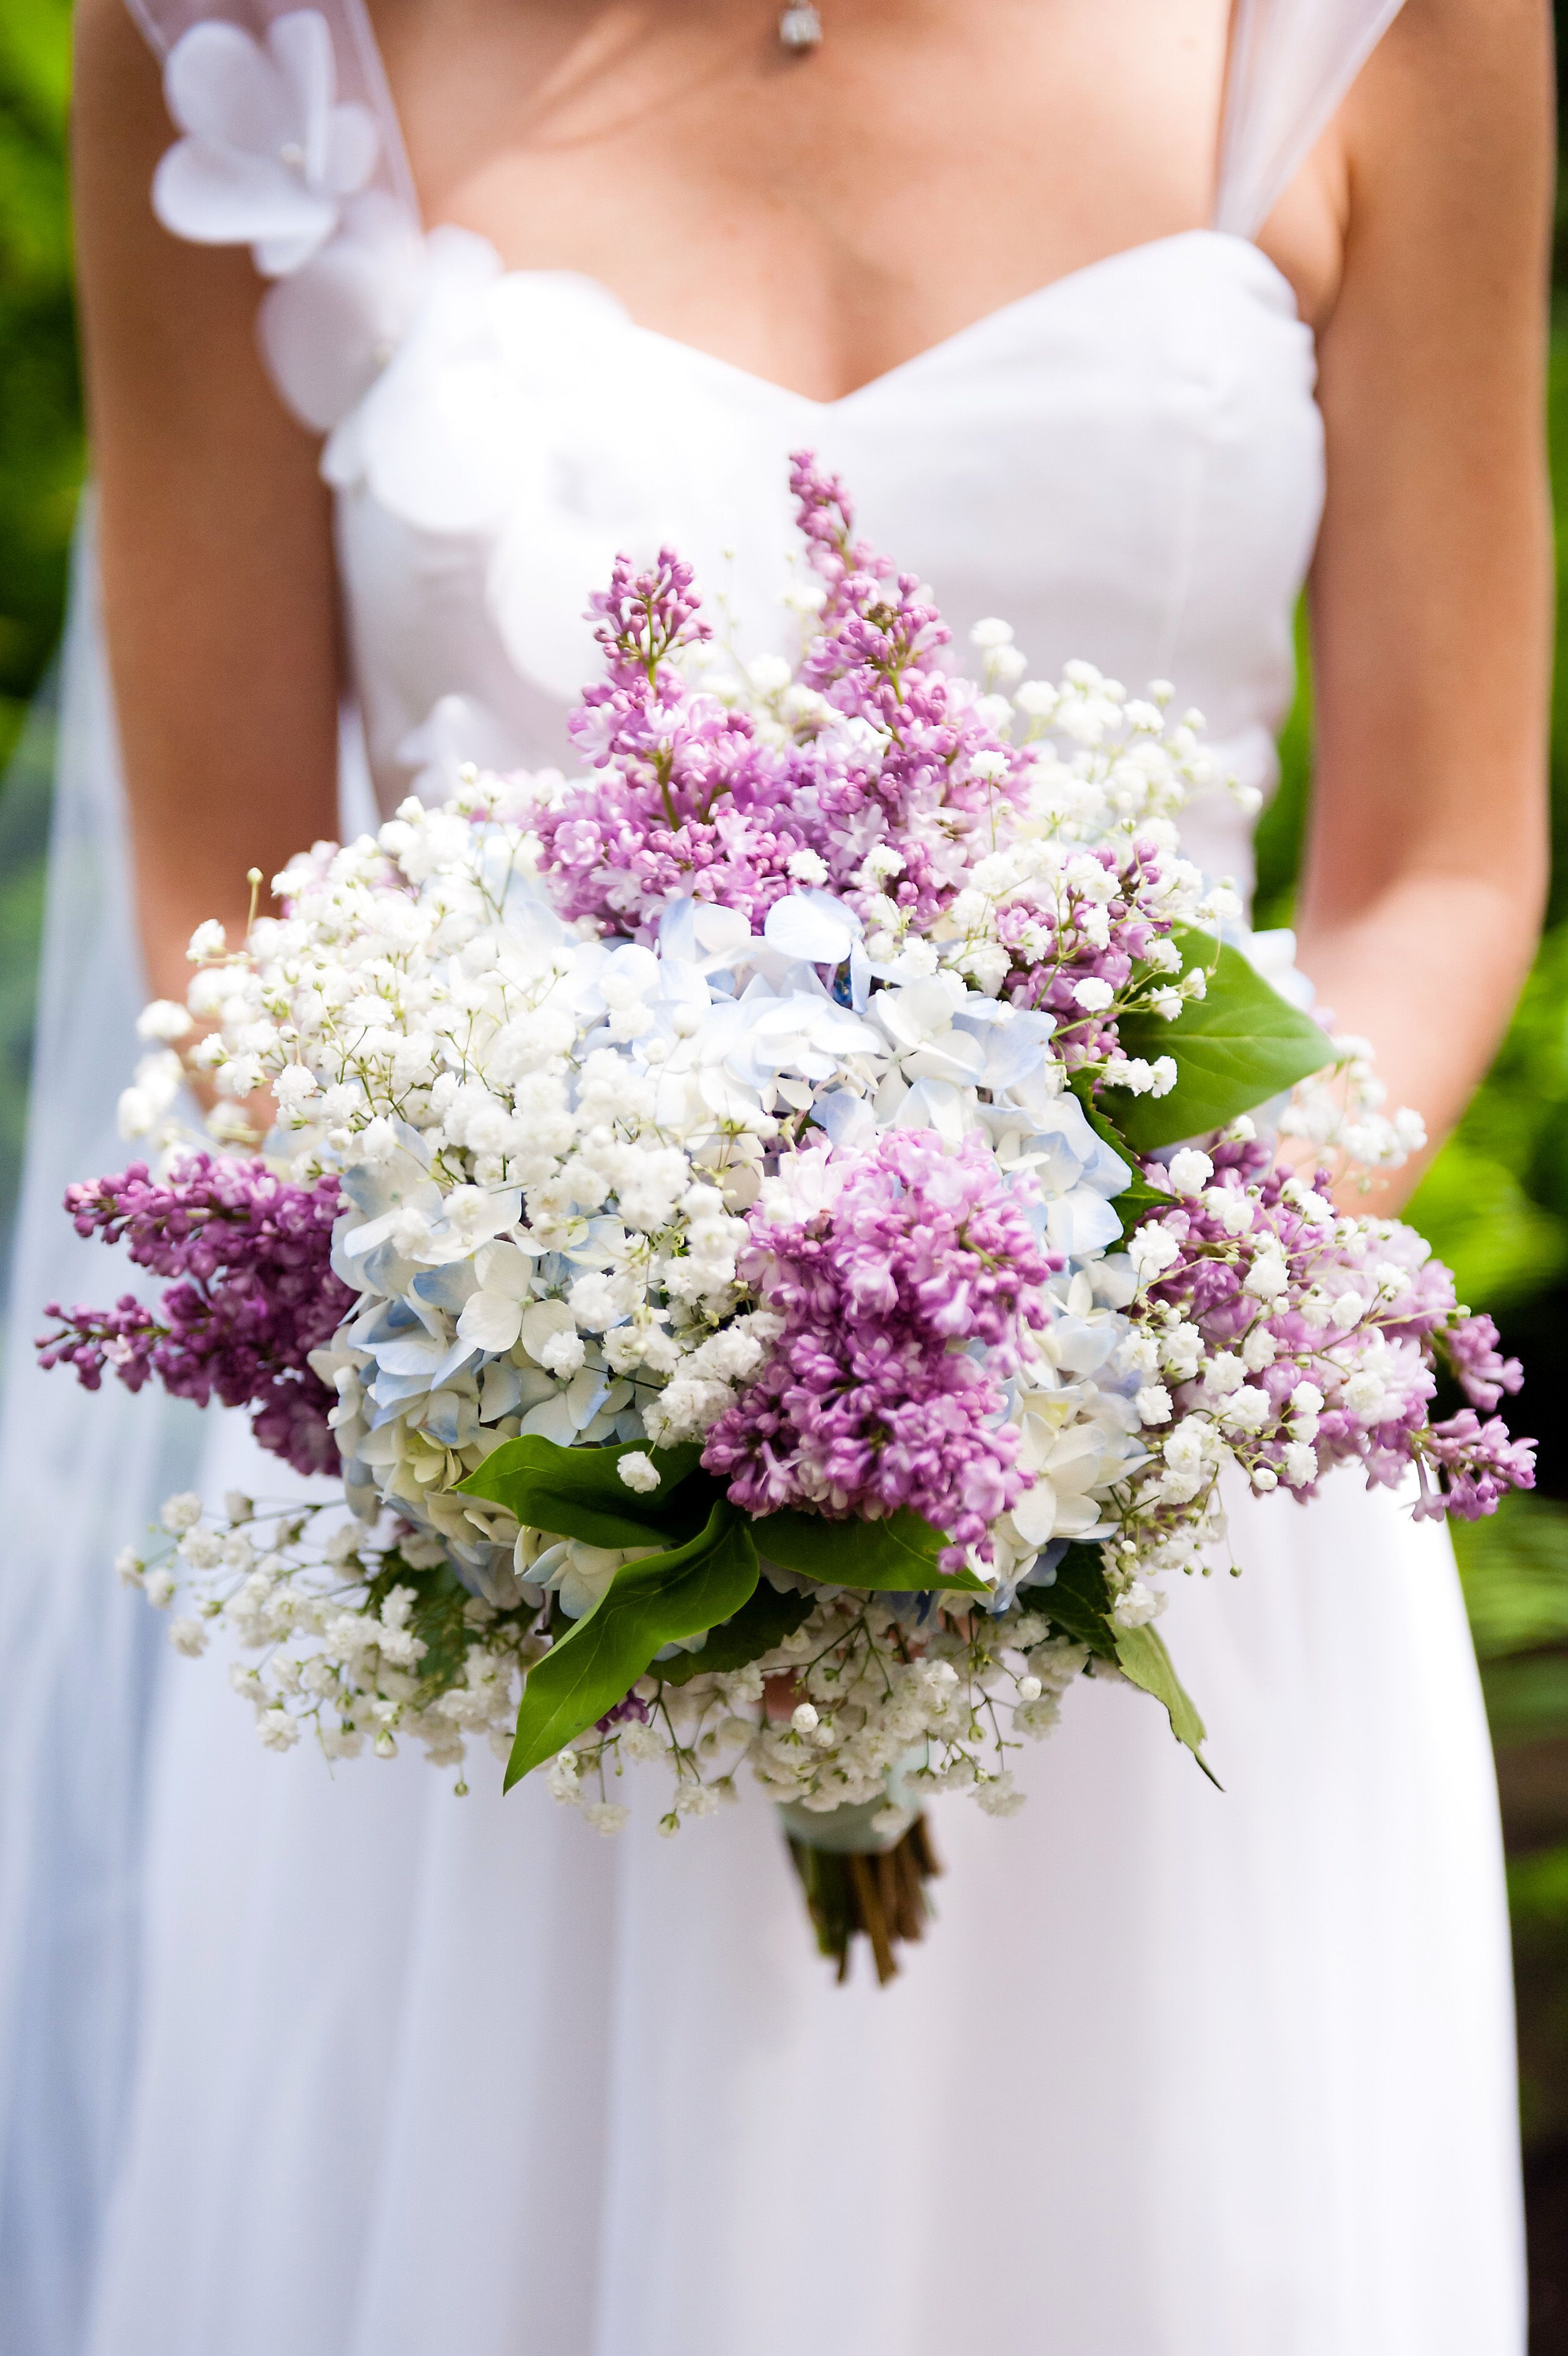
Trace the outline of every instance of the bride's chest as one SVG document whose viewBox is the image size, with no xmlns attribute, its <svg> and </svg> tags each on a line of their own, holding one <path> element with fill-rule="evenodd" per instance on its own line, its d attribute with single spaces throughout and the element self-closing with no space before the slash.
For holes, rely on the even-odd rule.
<svg viewBox="0 0 1568 2356">
<path fill-rule="evenodd" d="M 667 542 L 693 560 L 721 627 L 747 657 L 788 644 L 793 584 L 786 457 L 810 445 L 847 479 L 867 533 L 930 581 L 959 626 L 1000 612 L 1042 671 L 1084 651 L 1136 680 L 1176 664 L 1185 644 L 1220 649 L 1180 691 L 1212 701 L 1278 644 L 1312 546 L 1321 496 L 1321 427 L 1313 397 L 1313 348 L 1278 271 L 1245 241 L 1205 230 L 1137 248 L 1004 307 L 839 402 L 815 402 L 632 323 L 604 290 L 574 276 L 505 273 L 480 241 L 437 233 L 420 310 L 391 360 L 328 439 L 324 468 L 338 493 L 340 550 L 352 640 L 379 771 L 443 696 L 482 704 L 503 740 L 478 756 L 550 759 L 560 750 L 562 715 L 594 663 L 587 603 L 619 550 L 644 556 Z"/>
<path fill-rule="evenodd" d="M 929 0 L 887 7 L 879 0 L 825 0 L 821 48 L 791 61 L 779 48 L 777 0 L 686 0 L 635 10 L 467 0 L 462 40 L 452 38 L 448 0 L 381 0 L 387 64 L 425 220 L 458 223 L 488 238 L 511 270 L 574 270 L 614 289 L 643 324 L 820 400 L 839 398 L 972 322 L 1090 262 L 1209 220 L 1230 0 Z"/>
</svg>

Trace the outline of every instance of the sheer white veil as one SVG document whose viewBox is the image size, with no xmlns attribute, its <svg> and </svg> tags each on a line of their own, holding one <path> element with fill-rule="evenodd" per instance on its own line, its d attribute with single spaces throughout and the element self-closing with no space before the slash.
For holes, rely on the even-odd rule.
<svg viewBox="0 0 1568 2356">
<path fill-rule="evenodd" d="M 134 2041 L 144 1789 L 156 1688 L 167 1655 L 166 1625 L 112 1573 L 114 1555 L 148 1527 L 166 1496 L 196 1483 L 208 1419 L 151 1387 L 134 1397 L 112 1380 L 90 1395 L 64 1369 L 40 1374 L 32 1344 L 49 1301 L 102 1302 L 145 1287 L 122 1256 L 77 1237 L 61 1206 L 65 1186 L 136 1158 L 116 1133 L 115 1103 L 140 1052 L 134 1022 L 147 995 L 136 937 L 124 796 L 99 607 L 90 494 L 73 549 L 71 596 L 59 673 L 56 763 L 26 1162 L 14 1244 L 4 1282 L 4 1370 L 0 1381 L 0 2344 L 6 2356 L 62 2356 L 80 2338 L 102 2211 L 112 2183 Z M 373 798 L 356 721 L 345 714 L 338 800 L 346 837 L 375 824 Z"/>
<path fill-rule="evenodd" d="M 133 1398 L 112 1380 L 90 1396 L 63 1369 L 41 1376 L 31 1345 L 49 1300 L 104 1301 L 137 1286 L 124 1259 L 75 1236 L 60 1205 L 67 1183 L 122 1167 L 134 1155 L 116 1135 L 115 1105 L 138 1055 L 134 1021 L 146 996 L 136 937 L 122 780 L 101 621 L 91 497 L 79 528 L 62 660 L 47 901 L 22 1194 L 10 1263 L 0 1280 L 5 1309 L 0 1402 L 0 2343 L 6 2356 L 64 2356 L 79 2345 L 91 2306 L 94 2259 L 115 2169 L 135 2045 L 143 1815 L 154 1703 L 166 1646 L 165 1627 L 113 1574 L 113 1556 L 148 1526 L 164 1497 L 194 1483 L 205 1436 L 199 1414 L 150 1388 Z M 382 131 L 376 181 L 412 212 L 413 188 L 363 0 L 315 0 L 332 29 L 338 93 L 371 109 Z M 220 16 L 256 36 L 306 0 L 127 0 L 160 58 L 198 21 Z M 373 801 L 357 723 L 346 725 L 340 790 L 345 831 L 373 824 Z"/>
<path fill-rule="evenodd" d="M 0 1407 L 0 2308 L 9 2356 L 71 2346 L 90 2287 L 91 2252 L 112 2172 L 132 2040 L 145 1737 L 163 1635 L 143 1601 L 112 1577 L 113 1554 L 151 1520 L 162 1497 L 189 1482 L 199 1428 L 196 1413 L 150 1390 L 134 1398 L 111 1383 L 92 1398 L 63 1372 L 40 1375 L 30 1345 L 49 1299 L 113 1299 L 128 1276 L 100 1246 L 77 1238 L 59 1205 L 68 1181 L 124 1165 L 113 1109 L 137 1053 L 134 1018 L 145 996 L 134 935 L 114 724 L 100 633 L 89 503 L 75 548 L 71 605 L 59 679 L 58 747 L 27 1162 L 6 1295 L 5 1376 Z"/>
</svg>

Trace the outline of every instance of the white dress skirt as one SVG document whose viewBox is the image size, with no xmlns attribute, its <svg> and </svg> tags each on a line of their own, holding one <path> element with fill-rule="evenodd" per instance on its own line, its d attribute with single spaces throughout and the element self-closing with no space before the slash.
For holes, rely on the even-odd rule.
<svg viewBox="0 0 1568 2356">
<path fill-rule="evenodd" d="M 1133 1688 L 1085 1680 L 1021 1770 L 1027 1807 L 1001 1822 L 956 1797 L 933 1807 L 939 1919 L 890 1988 L 878 1989 L 864 1952 L 847 1987 L 817 1955 L 785 1845 L 760 1794 L 663 1840 L 652 1769 L 628 1831 L 606 1841 L 534 1781 L 503 1800 L 488 1758 L 470 1766 L 467 1798 L 415 1755 L 329 1768 L 311 1751 L 266 1754 L 215 1661 L 181 1665 L 166 1687 L 151 1794 L 145 1988 L 137 2086 L 91 2356 L 791 2356 L 810 2345 L 861 2356 L 1478 2356 L 1517 2345 L 1517 2223 L 1507 1941 L 1487 1737 L 1447 1540 L 1345 1479 L 1311 1509 L 1239 1495 L 1231 1517 L 1242 1572 L 1183 1585 L 1163 1626 L 1209 1726 L 1217 1793 Z M 213 1483 L 279 1486 L 240 1428 L 228 1429 Z"/>
<path fill-rule="evenodd" d="M 1344 1473 L 1317 1503 L 1234 1501 L 1240 1576 L 1184 1585 L 1165 1624 L 1225 1791 L 1206 1783 L 1147 1699 L 1116 1681 L 1083 1682 L 1023 1772 L 1028 1806 L 1001 1823 L 954 1799 L 934 1811 L 940 1920 L 893 1987 L 838 1986 L 813 1950 L 782 1839 L 760 1794 L 661 1841 L 657 1770 L 644 1771 L 629 1830 L 607 1843 L 533 1782 L 505 1799 L 485 1753 L 462 1800 L 416 1756 L 343 1764 L 263 1753 L 217 1661 L 166 1665 L 152 1708 L 145 1780 L 113 1851 L 130 1890 L 117 1913 L 102 2067 L 72 2078 L 99 2173 L 72 2174 L 73 2113 L 27 2060 L 26 2007 L 0 2022 L 0 2076 L 20 2056 L 0 2182 L 23 2188 L 0 2237 L 24 2315 L 13 2356 L 1520 2356 L 1522 2275 L 1507 1931 L 1495 1792 L 1472 1653 L 1446 1537 Z M 730 595 L 743 649 L 780 643 L 789 552 L 785 455 L 807 444 L 848 477 L 869 536 L 929 583 L 958 630 L 1004 615 L 1040 677 L 1083 655 L 1134 687 L 1162 676 L 1205 712 L 1224 765 L 1266 791 L 1291 684 L 1291 621 L 1322 510 L 1323 446 L 1311 333 L 1251 232 L 1384 21 L 1392 0 L 1243 0 L 1217 225 L 1122 252 L 1004 308 L 837 403 L 814 403 L 643 328 L 586 280 L 506 271 L 480 239 L 441 230 L 422 248 L 360 0 L 328 0 L 340 81 L 380 113 L 381 189 L 407 233 L 269 294 L 265 342 L 284 388 L 322 424 L 369 773 L 384 808 L 463 755 L 535 766 L 564 757 L 564 715 L 596 661 L 583 611 L 615 552 L 670 539 Z M 82 1643 L 57 1653 L 8 1804 L 79 1775 L 74 1671 L 107 1588 L 107 1564 L 40 1549 L 36 1577 Z M 5 1895 L 4 1928 L 46 1988 L 107 1777 L 75 1804 L 70 1839 Z M 275 1494 L 281 1479 L 232 1417 L 215 1422 L 203 1485 Z M 1235 804 L 1218 794 L 1191 810 L 1188 849 L 1247 884 L 1251 848 Z M 171 38 L 195 9 L 161 0 L 140 11 Z"/>
</svg>

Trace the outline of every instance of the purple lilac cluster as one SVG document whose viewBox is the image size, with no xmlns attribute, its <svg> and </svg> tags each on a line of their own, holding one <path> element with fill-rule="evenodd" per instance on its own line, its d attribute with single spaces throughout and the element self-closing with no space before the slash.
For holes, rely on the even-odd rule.
<svg viewBox="0 0 1568 2356">
<path fill-rule="evenodd" d="M 960 891 L 970 855 L 965 839 L 1014 795 L 1024 761 L 982 714 L 974 690 L 935 662 L 950 634 L 912 575 L 900 575 L 854 537 L 847 494 L 808 454 L 797 454 L 790 473 L 798 520 L 825 596 L 819 629 L 801 663 L 797 684 L 809 692 L 785 741 L 687 679 L 678 662 L 682 652 L 711 635 L 693 589 L 693 569 L 667 550 L 644 572 L 618 558 L 609 588 L 591 601 L 608 675 L 587 691 L 569 726 L 575 746 L 597 775 L 536 815 L 535 826 L 567 916 L 588 916 L 614 930 L 649 934 L 670 899 L 690 894 L 743 910 L 756 926 L 777 899 L 800 887 L 799 855 L 811 853 L 811 873 L 854 904 L 873 896 L 861 879 L 867 854 L 885 845 L 898 855 L 879 884 L 918 926 L 926 926 Z"/>
<path fill-rule="evenodd" d="M 309 1367 L 309 1353 L 328 1344 L 356 1298 L 330 1270 L 332 1227 L 339 1207 L 338 1181 L 330 1175 L 306 1188 L 277 1177 L 260 1162 L 199 1154 L 182 1163 L 166 1183 L 153 1179 L 145 1164 L 68 1190 L 65 1205 L 80 1235 L 113 1244 L 125 1240 L 133 1262 L 172 1282 L 156 1311 L 127 1293 L 109 1311 L 49 1303 L 45 1312 L 62 1325 L 38 1344 L 42 1365 L 70 1365 L 86 1388 L 98 1389 L 105 1366 L 134 1392 L 153 1376 L 172 1395 L 206 1406 L 214 1395 L 227 1407 L 250 1406 L 257 1441 L 303 1474 L 336 1471 L 339 1458 L 328 1418 L 336 1397 Z"/>
<path fill-rule="evenodd" d="M 1201 1334 L 1205 1356 L 1189 1379 L 1172 1385 L 1175 1414 L 1216 1413 L 1257 1486 L 1284 1485 L 1305 1503 L 1336 1464 L 1359 1461 L 1371 1483 L 1399 1487 L 1414 1466 L 1422 1483 L 1417 1515 L 1474 1518 L 1491 1512 L 1507 1489 L 1534 1487 L 1534 1441 L 1512 1440 L 1500 1418 L 1478 1419 L 1521 1385 L 1520 1365 L 1501 1355 L 1492 1319 L 1459 1312 L 1452 1276 L 1412 1229 L 1396 1224 L 1339 1219 L 1326 1198 L 1330 1173 L 1318 1172 L 1314 1191 L 1273 1162 L 1271 1147 L 1253 1140 L 1216 1145 L 1212 1182 L 1198 1194 L 1140 1223 L 1133 1255 L 1160 1274 L 1133 1314 L 1168 1334 L 1170 1311 Z M 1473 1404 L 1444 1422 L 1426 1421 L 1439 1365 L 1445 1366 Z M 1242 1367 L 1247 1387 L 1265 1395 L 1267 1418 L 1234 1419 Z M 1150 1257 L 1149 1232 L 1162 1231 L 1168 1243 Z"/>
<path fill-rule="evenodd" d="M 903 868 L 880 887 L 917 932 L 926 930 L 962 888 L 980 829 L 988 848 L 994 842 L 994 822 L 1016 798 L 1027 764 L 986 718 L 972 686 L 942 669 L 939 658 L 951 633 L 915 574 L 898 573 L 854 535 L 854 513 L 842 483 L 802 451 L 791 459 L 791 487 L 812 567 L 828 594 L 819 629 L 800 667 L 800 684 L 819 693 L 849 727 L 824 727 L 799 748 L 797 798 L 822 815 L 832 881 L 864 913 L 867 895 L 856 881 L 868 853 L 886 843 L 901 856 Z"/>
<path fill-rule="evenodd" d="M 589 916 L 614 930 L 648 931 L 669 899 L 683 893 L 745 909 L 756 919 L 793 887 L 788 862 L 813 843 L 812 834 L 791 810 L 787 758 L 759 741 L 752 719 L 691 684 L 675 665 L 681 652 L 712 635 L 698 610 L 691 566 L 665 549 L 653 567 L 639 572 L 626 556 L 617 558 L 609 587 L 590 600 L 608 676 L 587 690 L 569 725 L 574 744 L 603 781 L 575 788 L 535 819 L 546 869 L 558 876 L 562 910 L 571 918 Z"/>
<path fill-rule="evenodd" d="M 1039 1249 L 1022 1196 L 977 1139 L 954 1151 L 926 1131 L 894 1131 L 847 1161 L 826 1208 L 793 1221 L 754 1210 L 741 1272 L 784 1327 L 761 1371 L 709 1430 L 703 1461 L 709 1471 L 727 1479 L 733 1502 L 755 1515 L 802 1505 L 834 1517 L 877 1518 L 908 1506 L 950 1537 L 942 1566 L 957 1569 L 970 1546 L 989 1559 L 988 1526 L 1021 1495 L 1027 1481 L 1015 1467 L 1016 1435 L 999 1426 L 1005 1401 L 995 1378 L 1016 1370 L 1022 1328 L 1044 1326 L 1048 1314 L 1041 1289 L 1058 1263 Z"/>
<path fill-rule="evenodd" d="M 1014 960 L 1001 993 L 1016 1004 L 1050 1012 L 1057 1017 L 1056 1044 L 1069 1070 L 1098 1063 L 1117 1053 L 1118 1036 L 1114 1021 L 1083 1007 L 1077 994 L 1083 982 L 1102 983 L 1120 999 L 1158 939 L 1172 931 L 1171 920 L 1155 913 L 1165 875 L 1156 845 L 1140 837 L 1120 851 L 1101 845 L 1078 854 L 1084 868 L 1097 868 L 1105 881 L 1088 889 L 1083 878 L 1052 890 L 1029 883 L 1017 887 L 995 916 L 996 935 Z"/>
</svg>

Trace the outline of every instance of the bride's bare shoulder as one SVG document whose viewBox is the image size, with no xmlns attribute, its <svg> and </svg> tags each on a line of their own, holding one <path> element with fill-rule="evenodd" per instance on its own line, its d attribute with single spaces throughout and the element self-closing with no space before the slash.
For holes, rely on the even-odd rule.
<svg viewBox="0 0 1568 2356">
<path fill-rule="evenodd" d="M 1552 11 L 1548 0 L 1406 0 L 1360 79 L 1347 107 L 1346 134 L 1354 167 L 1376 169 L 1383 161 L 1460 179 L 1481 166 L 1481 179 L 1467 190 L 1468 198 L 1486 204 L 1489 192 L 1507 190 L 1511 166 L 1536 172 L 1553 149 Z"/>
<path fill-rule="evenodd" d="M 313 443 L 286 415 L 261 366 L 253 326 L 261 286 L 245 248 L 192 243 L 168 234 L 153 214 L 151 186 L 157 159 L 177 135 L 164 104 L 158 66 L 122 0 L 78 0 L 72 134 L 78 280 L 97 490 L 102 596 L 146 945 L 156 988 L 177 987 L 193 908 L 219 907 L 252 859 L 272 873 L 296 844 L 332 828 L 338 690 L 331 532 Z"/>
<path fill-rule="evenodd" d="M 73 26 L 72 119 L 80 129 L 85 118 L 98 137 L 124 154 L 166 136 L 167 120 L 162 102 L 159 71 L 146 41 L 124 0 L 77 0 Z"/>
</svg>

